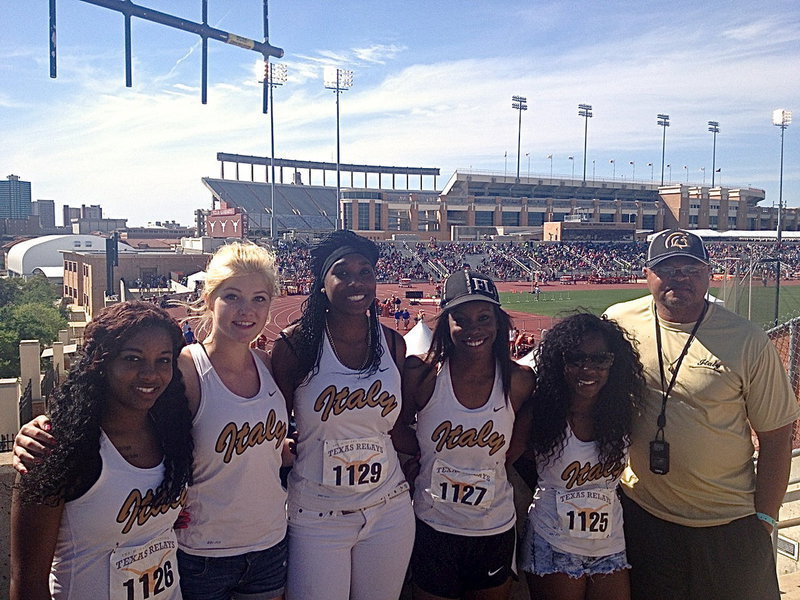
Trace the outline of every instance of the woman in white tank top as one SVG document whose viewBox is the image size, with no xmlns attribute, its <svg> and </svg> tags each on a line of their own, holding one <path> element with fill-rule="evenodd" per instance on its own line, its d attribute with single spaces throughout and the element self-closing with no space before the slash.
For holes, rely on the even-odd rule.
<svg viewBox="0 0 800 600">
<path fill-rule="evenodd" d="M 645 383 L 638 354 L 624 331 L 614 322 L 586 313 L 579 313 L 562 320 L 547 333 L 536 354 L 536 390 L 533 396 L 533 424 L 530 444 L 538 470 L 538 488 L 529 512 L 526 538 L 522 551 L 522 567 L 528 574 L 529 587 L 534 595 L 555 599 L 590 598 L 601 600 L 624 600 L 631 597 L 621 507 L 617 491 L 619 481 L 627 462 L 627 452 L 634 409 L 644 393 Z"/>
<path fill-rule="evenodd" d="M 287 596 L 289 600 L 397 600 L 401 591 L 414 538 L 414 521 L 408 489 L 390 435 L 401 410 L 401 376 L 406 348 L 400 335 L 380 325 L 375 307 L 377 247 L 372 241 L 342 229 L 326 236 L 311 251 L 311 266 L 315 279 L 299 320 L 284 332 L 272 351 L 276 377 L 298 424 L 297 457 L 289 479 L 288 519 L 290 556 Z"/>
<path fill-rule="evenodd" d="M 51 438 L 70 442 L 55 446 L 17 482 L 12 505 L 10 597 L 15 600 L 158 597 L 167 600 L 181 600 L 176 557 L 177 544 L 173 524 L 185 500 L 186 484 L 191 480 L 192 446 L 190 417 L 177 362 L 183 339 L 179 326 L 167 313 L 149 303 L 125 302 L 103 310 L 86 328 L 82 358 L 75 363 L 51 405 Z"/>
<path fill-rule="evenodd" d="M 208 264 L 203 292 L 197 307 L 203 312 L 195 332 L 209 331 L 202 343 L 184 347 L 179 363 L 185 379 L 189 406 L 193 416 L 195 444 L 194 484 L 187 492 L 188 525 L 178 531 L 180 550 L 178 554 L 185 600 L 197 597 L 226 599 L 244 595 L 260 600 L 283 599 L 287 565 L 285 505 L 286 494 L 278 477 L 289 423 L 285 402 L 272 376 L 269 357 L 265 351 L 251 348 L 251 343 L 258 338 L 268 320 L 271 300 L 279 292 L 274 253 L 251 243 L 236 243 L 220 247 Z"/>
<path fill-rule="evenodd" d="M 428 355 L 408 358 L 404 380 L 403 428 L 397 431 L 398 447 L 408 454 L 420 453 L 420 471 L 415 481 L 414 506 L 418 521 L 417 537 L 411 562 L 415 599 L 467 598 L 479 593 L 481 598 L 502 600 L 510 597 L 515 541 L 515 511 L 512 488 L 505 467 L 517 458 L 524 447 L 529 420 L 521 415 L 532 393 L 533 377 L 531 369 L 512 362 L 509 344 L 510 318 L 501 308 L 496 286 L 488 276 L 466 270 L 452 273 L 445 282 L 441 308 Z M 410 428 L 416 418 L 416 436 Z"/>
<path fill-rule="evenodd" d="M 278 289 L 274 254 L 251 243 L 236 243 L 220 247 L 208 264 L 203 294 L 196 306 L 201 323 L 194 329 L 203 342 L 184 347 L 178 361 L 185 385 L 193 427 L 194 449 L 194 484 L 187 489 L 186 508 L 177 533 L 183 599 L 200 597 L 226 600 L 242 594 L 257 600 L 283 599 L 287 568 L 286 517 L 285 509 L 286 493 L 280 482 L 279 473 L 288 427 L 286 404 L 270 372 L 269 356 L 263 351 L 249 348 L 268 320 L 271 301 Z M 17 450 L 25 459 L 31 456 L 20 446 L 31 448 L 35 438 L 46 443 L 54 440 L 35 426 L 45 423 L 37 420 L 22 429 Z"/>
</svg>

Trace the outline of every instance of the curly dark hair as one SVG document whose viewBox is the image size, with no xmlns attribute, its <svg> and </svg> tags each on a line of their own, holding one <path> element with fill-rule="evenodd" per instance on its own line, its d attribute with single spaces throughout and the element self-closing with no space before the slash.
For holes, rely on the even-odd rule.
<svg viewBox="0 0 800 600">
<path fill-rule="evenodd" d="M 50 503 L 77 498 L 91 487 L 99 475 L 101 466 L 99 453 L 102 417 L 110 387 L 104 373 L 129 338 L 146 328 L 160 328 L 168 334 L 172 344 L 172 379 L 149 412 L 164 454 L 164 478 L 155 494 L 155 506 L 173 502 L 192 481 L 192 459 L 194 446 L 191 433 L 191 418 L 182 377 L 177 360 L 185 341 L 180 328 L 168 313 L 150 303 L 140 302 L 122 302 L 105 309 L 86 327 L 83 352 L 80 358 L 72 367 L 50 406 L 51 433 L 60 442 L 40 465 L 35 465 L 20 482 L 21 497 L 27 502 Z"/>
<path fill-rule="evenodd" d="M 603 464 L 624 467 L 625 450 L 629 444 L 633 415 L 645 392 L 645 381 L 642 366 L 633 339 L 614 321 L 587 313 L 578 313 L 563 319 L 548 331 L 535 353 L 536 386 L 532 398 L 533 422 L 530 445 L 536 454 L 547 462 L 555 459 L 563 453 L 570 403 L 570 394 L 565 375 L 565 354 L 575 350 L 589 334 L 597 333 L 602 336 L 614 356 L 607 382 L 600 392 L 593 410 L 594 434 L 600 460 Z"/>
<path fill-rule="evenodd" d="M 310 251 L 310 266 L 314 276 L 310 294 L 303 303 L 301 317 L 292 323 L 299 324 L 292 336 L 290 346 L 298 358 L 298 366 L 294 384 L 298 385 L 317 372 L 323 345 L 323 337 L 326 325 L 326 314 L 331 304 L 323 290 L 325 277 L 330 268 L 331 259 L 352 252 L 364 255 L 374 266 L 378 256 L 378 248 L 373 242 L 348 230 L 337 230 L 323 237 Z M 368 376 L 374 374 L 380 365 L 383 350 L 379 320 L 376 306 L 373 301 L 369 309 L 370 345 L 370 359 L 364 367 L 363 373 Z"/>
<path fill-rule="evenodd" d="M 499 306 L 489 302 L 494 311 L 497 325 L 497 332 L 492 348 L 496 361 L 499 363 L 504 394 L 507 398 L 510 390 L 511 373 L 513 366 L 508 339 L 508 333 L 512 327 L 511 317 Z M 454 348 L 454 344 L 451 337 L 448 317 L 454 309 L 445 309 L 438 315 L 432 336 L 431 346 L 424 360 L 431 366 L 440 365 L 450 356 Z M 480 296 L 475 300 L 480 302 Z"/>
</svg>

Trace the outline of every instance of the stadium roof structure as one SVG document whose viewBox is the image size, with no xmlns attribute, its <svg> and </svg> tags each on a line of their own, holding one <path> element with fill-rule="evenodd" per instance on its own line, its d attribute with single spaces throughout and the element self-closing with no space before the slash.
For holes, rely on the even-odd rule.
<svg viewBox="0 0 800 600">
<path fill-rule="evenodd" d="M 440 168 L 356 164 L 340 163 L 338 169 L 343 178 L 346 173 L 350 182 L 349 187 L 359 188 L 354 182 L 354 176 L 358 174 L 364 177 L 364 188 L 368 188 L 367 179 L 368 174 L 378 175 L 378 184 L 377 189 L 396 189 L 396 176 L 403 176 L 407 185 L 404 189 L 413 190 L 436 189 L 436 181 L 440 173 Z M 235 179 L 240 181 L 240 164 L 250 165 L 250 180 L 254 181 L 255 165 L 267 167 L 267 171 L 274 164 L 278 172 L 275 183 L 283 183 L 283 168 L 290 168 L 294 174 L 303 171 L 308 171 L 307 184 L 312 181 L 312 172 L 321 172 L 323 187 L 328 186 L 327 175 L 335 176 L 337 171 L 337 163 L 291 159 L 263 157 L 219 152 L 217 156 L 221 170 L 220 178 L 225 179 L 225 163 L 234 163 L 235 173 Z M 419 176 L 420 188 L 411 188 L 411 176 Z M 423 177 L 432 177 L 433 187 L 425 189 Z M 391 176 L 391 188 L 383 187 L 384 175 Z M 336 186 L 335 177 L 330 185 Z"/>
<path fill-rule="evenodd" d="M 615 180 L 604 180 L 584 181 L 561 176 L 549 177 L 538 175 L 517 177 L 490 172 L 456 171 L 447 183 L 442 193 L 444 197 L 467 197 L 544 198 L 590 200 L 595 199 L 608 201 L 619 200 L 656 202 L 660 200 L 658 184 L 650 182 Z"/>
<path fill-rule="evenodd" d="M 504 174 L 488 171 L 456 171 L 448 181 L 442 193 L 443 198 L 490 197 L 542 199 L 573 199 L 580 200 L 659 202 L 663 192 L 680 192 L 715 189 L 699 185 L 672 182 L 663 186 L 653 181 L 628 180 L 616 179 L 608 180 L 602 179 L 584 180 L 558 175 L 551 177 L 534 174 L 518 178 Z M 726 188 L 743 190 L 748 203 L 754 206 L 765 198 L 765 191 L 757 188 Z"/>
</svg>

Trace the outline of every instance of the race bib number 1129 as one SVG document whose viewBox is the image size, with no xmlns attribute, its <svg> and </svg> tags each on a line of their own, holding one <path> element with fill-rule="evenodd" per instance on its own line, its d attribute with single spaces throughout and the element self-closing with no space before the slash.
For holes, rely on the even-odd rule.
<svg viewBox="0 0 800 600">
<path fill-rule="evenodd" d="M 388 463 L 385 441 L 381 437 L 341 440 L 324 440 L 323 475 L 323 484 L 332 487 L 352 487 L 361 490 L 368 490 L 377 487 L 383 480 Z"/>
</svg>

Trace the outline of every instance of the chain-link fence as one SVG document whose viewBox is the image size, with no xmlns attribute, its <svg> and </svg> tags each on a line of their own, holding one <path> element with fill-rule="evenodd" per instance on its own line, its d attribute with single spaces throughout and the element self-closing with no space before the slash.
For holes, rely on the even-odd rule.
<svg viewBox="0 0 800 600">
<path fill-rule="evenodd" d="M 767 331 L 767 333 L 783 362 L 796 398 L 800 398 L 800 317 L 797 317 Z M 793 435 L 793 448 L 800 448 L 800 433 L 796 423 Z"/>
</svg>

